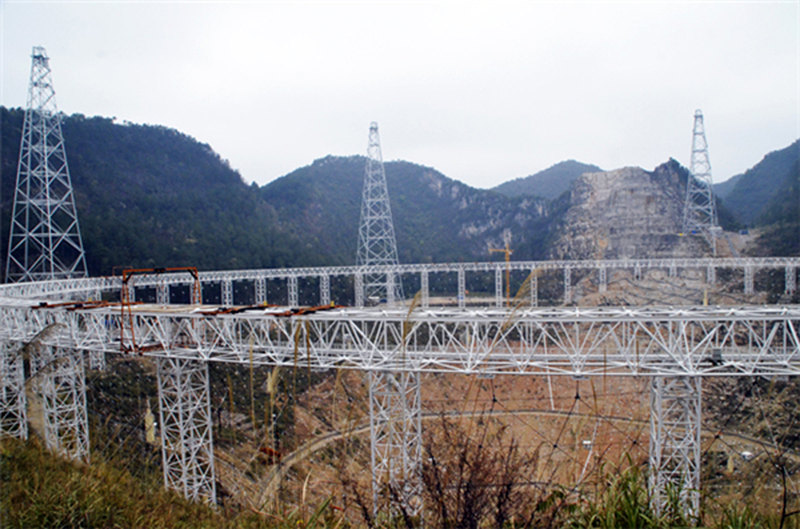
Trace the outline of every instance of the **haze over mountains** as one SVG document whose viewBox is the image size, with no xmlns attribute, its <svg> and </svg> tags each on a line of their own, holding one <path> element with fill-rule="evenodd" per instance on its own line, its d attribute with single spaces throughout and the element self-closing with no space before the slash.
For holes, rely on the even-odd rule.
<svg viewBox="0 0 800 529">
<path fill-rule="evenodd" d="M 212 148 L 172 129 L 157 126 L 116 124 L 107 118 L 72 115 L 64 118 L 63 130 L 90 274 L 111 274 L 115 267 L 197 265 L 201 270 L 312 265 L 341 265 L 354 263 L 365 158 L 360 156 L 320 158 L 262 187 L 247 184 Z M 501 245 L 503 229 L 512 229 L 514 259 L 572 258 L 641 256 L 672 251 L 663 237 L 657 249 L 647 233 L 656 229 L 664 236 L 674 233 L 688 171 L 672 160 L 653 170 L 601 171 L 598 167 L 570 160 L 525 178 L 512 180 L 491 190 L 474 189 L 431 168 L 403 161 L 385 163 L 401 262 L 489 260 L 487 245 Z M 797 183 L 800 141 L 772 154 L 727 186 L 720 212 L 721 223 L 732 229 L 744 225 L 774 225 L 783 231 L 761 252 L 799 252 Z M 5 253 L 24 111 L 0 107 L 2 191 L 1 252 Z M 728 214 L 725 204 L 736 205 Z"/>
</svg>

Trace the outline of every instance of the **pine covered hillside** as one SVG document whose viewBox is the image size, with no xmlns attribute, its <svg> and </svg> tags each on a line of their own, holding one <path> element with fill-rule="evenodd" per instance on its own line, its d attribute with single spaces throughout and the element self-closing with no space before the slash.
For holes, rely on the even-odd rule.
<svg viewBox="0 0 800 529">
<path fill-rule="evenodd" d="M 796 170 L 798 160 L 800 160 L 800 139 L 789 146 L 769 153 L 757 164 L 742 174 L 731 178 L 735 183 L 723 201 L 730 211 L 734 212 L 740 222 L 749 225 L 763 224 L 761 217 L 767 213 L 767 207 L 771 200 L 777 197 L 779 190 L 786 180 L 789 173 Z"/>
<path fill-rule="evenodd" d="M 496 186 L 493 190 L 510 197 L 529 195 L 542 197 L 552 200 L 568 190 L 574 181 L 584 173 L 599 172 L 603 170 L 594 165 L 581 163 L 574 160 L 568 160 L 556 164 L 549 168 L 529 176 L 512 180 Z"/>
<path fill-rule="evenodd" d="M 488 259 L 487 244 L 500 244 L 503 229 L 512 229 L 516 247 L 522 248 L 520 258 L 542 256 L 535 252 L 534 240 L 543 233 L 540 224 L 545 221 L 546 201 L 531 197 L 509 198 L 490 191 L 476 189 L 446 177 L 434 169 L 403 161 L 385 162 L 386 176 L 397 240 L 399 257 L 402 262 L 434 262 Z M 278 212 L 281 219 L 291 219 L 293 229 L 321 253 L 333 256 L 335 264 L 352 264 L 355 259 L 362 187 L 366 158 L 359 156 L 344 157 L 326 156 L 263 187 L 261 196 Z"/>
<path fill-rule="evenodd" d="M 247 185 L 236 172 L 208 146 L 174 130 L 159 126 L 116 124 L 107 118 L 73 115 L 64 117 L 62 128 L 90 275 L 108 275 L 119 267 L 196 266 L 202 269 L 287 266 L 299 262 L 321 264 L 327 261 L 315 253 L 303 251 L 303 245 L 285 232 L 274 210 L 261 199 L 257 187 Z M 0 248 L 4 267 L 24 110 L 0 108 L 2 176 L 2 243 Z"/>
</svg>

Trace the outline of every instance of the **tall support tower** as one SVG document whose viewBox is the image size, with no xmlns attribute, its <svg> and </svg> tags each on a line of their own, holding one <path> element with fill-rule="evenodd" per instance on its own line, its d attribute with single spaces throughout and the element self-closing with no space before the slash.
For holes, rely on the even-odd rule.
<svg viewBox="0 0 800 529">
<path fill-rule="evenodd" d="M 695 517 L 699 515 L 700 457 L 702 392 L 700 377 L 677 376 L 679 377 L 652 377 L 651 382 L 651 399 L 650 444 L 649 455 L 651 496 L 655 510 L 661 514 L 668 507 L 672 498 L 677 498 L 679 505 L 674 506 Z"/>
<path fill-rule="evenodd" d="M 5 276 L 5 282 L 29 281 L 83 277 L 87 276 L 87 268 L 69 173 L 61 126 L 61 116 L 57 110 L 48 57 L 43 47 L 33 47 L 32 68 L 21 142 Z"/>
<path fill-rule="evenodd" d="M 387 265 L 398 265 L 397 248 L 378 130 L 378 123 L 372 122 L 370 126 L 368 150 L 363 189 L 356 266 Z M 390 273 L 374 273 L 367 271 L 363 278 L 364 295 L 366 300 L 403 300 L 402 284 L 399 278 Z"/>
<path fill-rule="evenodd" d="M 694 120 L 690 175 L 688 179 L 684 215 L 683 229 L 686 234 L 698 234 L 703 236 L 711 246 L 713 253 L 716 257 L 716 233 L 718 229 L 717 217 L 713 195 L 711 169 L 702 111 L 698 109 L 695 111 Z"/>
<path fill-rule="evenodd" d="M 398 505 L 408 513 L 418 515 L 421 510 L 421 422 L 420 377 L 418 372 L 400 372 L 379 371 L 369 373 L 370 420 L 372 479 L 375 514 L 392 509 L 385 501 Z M 401 279 L 390 273 L 373 273 L 368 267 L 375 265 L 398 265 L 396 241 L 382 157 L 377 123 L 372 122 L 370 126 L 367 162 L 365 172 L 358 240 L 357 266 L 365 268 L 357 282 L 356 299 L 385 300 L 390 303 L 404 299 Z"/>
</svg>

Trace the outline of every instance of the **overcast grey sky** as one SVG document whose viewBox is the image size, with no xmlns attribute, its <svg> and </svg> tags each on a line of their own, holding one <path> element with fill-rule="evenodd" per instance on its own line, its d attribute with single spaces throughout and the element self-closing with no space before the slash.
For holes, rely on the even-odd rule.
<svg viewBox="0 0 800 529">
<path fill-rule="evenodd" d="M 769 151 L 785 147 L 800 136 L 800 2 L 545 2 L 461 1 L 125 2 L 44 2 L 0 0 L 0 102 L 8 107 L 25 106 L 32 46 L 47 47 L 60 110 L 173 127 L 210 145 L 249 181 L 265 183 L 328 154 L 365 154 L 370 120 L 379 121 L 384 159 L 402 159 L 434 167 L 447 175 L 479 188 L 534 173 L 569 158 L 611 169 L 634 164 L 649 170 L 672 156 L 688 167 L 694 109 L 703 109 L 714 181 L 722 181 L 753 166 Z"/>
</svg>

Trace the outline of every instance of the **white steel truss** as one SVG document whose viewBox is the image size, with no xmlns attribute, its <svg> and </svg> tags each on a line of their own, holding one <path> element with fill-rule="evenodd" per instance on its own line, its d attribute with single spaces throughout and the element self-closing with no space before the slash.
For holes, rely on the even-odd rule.
<svg viewBox="0 0 800 529">
<path fill-rule="evenodd" d="M 700 498 L 700 478 L 701 406 L 702 400 L 701 377 L 655 377 L 651 379 L 651 397 L 650 442 L 649 453 L 651 498 L 656 512 L 661 513 L 672 506 L 693 517 L 699 516 Z"/>
<path fill-rule="evenodd" d="M 398 265 L 398 258 L 396 240 L 381 149 L 377 122 L 372 122 L 370 126 L 368 150 L 362 198 L 356 263 L 357 267 L 368 267 L 378 265 Z M 391 286 L 392 271 L 373 269 L 364 272 L 363 283 L 365 299 L 374 301 L 394 299 L 400 300 L 404 299 L 402 284 L 398 277 Z"/>
<path fill-rule="evenodd" d="M 422 498 L 421 454 L 422 450 L 421 421 L 420 372 L 406 372 L 400 373 L 383 371 L 373 372 L 369 373 L 370 418 L 372 477 L 375 514 L 392 510 L 392 504 L 401 504 L 412 517 L 421 514 Z"/>
<path fill-rule="evenodd" d="M 33 382 L 41 402 L 45 441 L 48 449 L 71 459 L 89 461 L 89 442 L 85 387 L 85 371 L 82 353 L 74 349 L 43 346 L 35 348 L 30 357 Z"/>
<path fill-rule="evenodd" d="M 202 500 L 212 503 L 216 502 L 216 492 L 213 451 L 213 443 L 208 366 L 206 362 L 180 358 L 162 357 L 157 360 L 160 425 L 164 482 L 166 487 L 178 491 L 191 500 Z"/>
<path fill-rule="evenodd" d="M 8 342 L 0 342 L 0 436 L 9 436 L 21 439 L 27 439 L 28 433 L 24 367 L 23 356 L 19 349 L 13 349 Z"/>
<path fill-rule="evenodd" d="M 61 115 L 57 110 L 48 57 L 44 48 L 34 46 L 28 98 L 23 127 L 10 231 L 5 277 L 6 282 L 29 281 L 87 276 L 86 263 L 69 172 L 61 127 Z"/>
<path fill-rule="evenodd" d="M 694 120 L 690 175 L 687 182 L 687 190 L 684 211 L 684 233 L 689 234 L 695 233 L 703 236 L 711 246 L 713 254 L 716 255 L 716 233 L 718 229 L 717 217 L 713 194 L 713 183 L 709 156 L 702 111 L 698 109 L 695 111 Z"/>
</svg>

